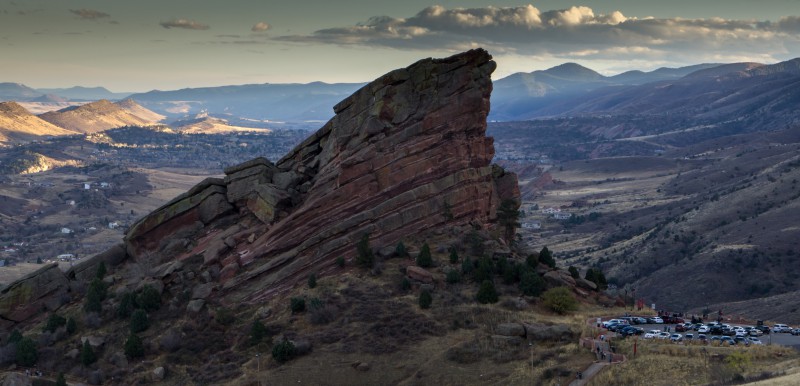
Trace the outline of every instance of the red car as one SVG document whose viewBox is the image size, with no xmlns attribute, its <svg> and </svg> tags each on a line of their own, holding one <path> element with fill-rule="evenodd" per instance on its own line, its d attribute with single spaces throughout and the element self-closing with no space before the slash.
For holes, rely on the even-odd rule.
<svg viewBox="0 0 800 386">
<path fill-rule="evenodd" d="M 678 332 L 683 332 L 688 331 L 687 327 L 686 326 L 682 324 L 678 324 L 677 326 L 676 324 L 675 331 Z"/>
</svg>

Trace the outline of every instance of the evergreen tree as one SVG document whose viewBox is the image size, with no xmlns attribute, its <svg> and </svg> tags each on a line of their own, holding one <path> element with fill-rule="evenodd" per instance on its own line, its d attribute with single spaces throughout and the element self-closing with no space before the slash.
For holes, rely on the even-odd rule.
<svg viewBox="0 0 800 386">
<path fill-rule="evenodd" d="M 35 365 L 38 359 L 38 353 L 35 342 L 31 338 L 23 337 L 17 343 L 16 361 L 17 365 L 25 367 L 31 367 Z"/>
<path fill-rule="evenodd" d="M 420 292 L 419 301 L 419 305 L 421 309 L 429 309 L 432 303 L 432 297 L 429 291 L 425 290 L 424 290 Z"/>
<path fill-rule="evenodd" d="M 44 329 L 45 331 L 54 332 L 60 327 L 66 325 L 66 319 L 54 313 L 50 315 L 47 321 L 46 325 Z"/>
<path fill-rule="evenodd" d="M 121 319 L 127 319 L 131 314 L 134 310 L 136 305 L 134 293 L 126 292 L 120 296 L 120 301 L 117 308 L 117 317 Z"/>
<path fill-rule="evenodd" d="M 144 331 L 149 328 L 149 322 L 147 314 L 144 310 L 140 309 L 136 309 L 131 315 L 130 324 L 130 330 L 132 333 L 136 333 Z"/>
<path fill-rule="evenodd" d="M 263 323 L 259 320 L 254 320 L 251 326 L 250 333 L 250 341 L 251 345 L 256 345 L 261 342 L 261 340 L 267 335 L 267 330 Z"/>
<path fill-rule="evenodd" d="M 81 352 L 81 362 L 84 366 L 88 366 L 92 364 L 97 361 L 97 357 L 88 340 L 84 342 Z"/>
<path fill-rule="evenodd" d="M 425 268 L 433 266 L 433 262 L 429 245 L 426 243 L 424 243 L 418 256 L 416 260 L 417 265 Z"/>
<path fill-rule="evenodd" d="M 569 266 L 568 270 L 572 278 L 578 278 L 580 277 L 579 272 L 577 268 L 573 266 Z"/>
<path fill-rule="evenodd" d="M 481 285 L 477 294 L 477 301 L 483 304 L 492 303 L 496 303 L 499 299 L 497 292 L 493 283 L 489 280 L 484 280 Z"/>
<path fill-rule="evenodd" d="M 457 251 L 455 247 L 451 247 L 450 249 L 449 260 L 451 264 L 455 264 L 458 262 L 459 258 Z"/>
<path fill-rule="evenodd" d="M 308 277 L 308 284 L 309 288 L 313 289 L 314 288 L 317 286 L 317 282 L 315 273 L 311 273 Z"/>
<path fill-rule="evenodd" d="M 126 356 L 131 359 L 143 357 L 144 355 L 144 347 L 142 342 L 140 338 L 135 334 L 131 333 L 128 338 L 124 344 L 124 351 Z"/>
<path fill-rule="evenodd" d="M 296 354 L 296 350 L 294 345 L 291 341 L 287 340 L 283 340 L 283 341 L 273 346 L 272 353 L 273 358 L 279 363 L 283 363 L 287 361 L 292 359 Z"/>
<path fill-rule="evenodd" d="M 23 339 L 23 335 L 17 330 L 13 330 L 9 336 L 7 342 L 8 344 L 17 343 L 21 340 Z"/>
<path fill-rule="evenodd" d="M 544 280 L 538 273 L 531 269 L 525 269 L 520 275 L 520 279 L 519 288 L 522 293 L 527 296 L 539 296 L 545 288 L 546 284 Z"/>
<path fill-rule="evenodd" d="M 504 199 L 497 210 L 497 217 L 498 223 L 503 227 L 505 240 L 512 243 L 516 230 L 520 226 L 519 219 L 519 205 L 514 199 Z"/>
<path fill-rule="evenodd" d="M 65 379 L 64 374 L 63 372 L 59 372 L 58 376 L 56 380 L 55 386 L 67 386 L 67 383 Z"/>
<path fill-rule="evenodd" d="M 97 268 L 95 277 L 102 280 L 105 276 L 107 273 L 107 271 L 105 263 L 101 261 L 98 266 Z"/>
<path fill-rule="evenodd" d="M 402 241 L 399 241 L 395 249 L 395 254 L 399 257 L 407 257 L 408 253 L 407 249 Z"/>
<path fill-rule="evenodd" d="M 539 253 L 539 261 L 543 263 L 552 268 L 556 268 L 556 263 L 551 252 L 545 245 Z"/>
<path fill-rule="evenodd" d="M 137 306 L 149 312 L 154 311 L 159 309 L 161 304 L 161 296 L 158 291 L 153 287 L 149 285 L 145 285 L 141 291 L 135 299 Z"/>
<path fill-rule="evenodd" d="M 68 334 L 72 334 L 76 332 L 77 328 L 77 326 L 76 322 L 74 318 L 71 317 L 67 319 L 66 324 L 66 331 Z"/>
<path fill-rule="evenodd" d="M 99 312 L 102 310 L 102 306 L 101 302 L 106 298 L 107 293 L 107 289 L 104 283 L 98 278 L 94 278 L 89 285 L 86 296 L 86 302 L 84 307 L 87 312 Z"/>
<path fill-rule="evenodd" d="M 370 268 L 373 266 L 374 258 L 374 254 L 369 244 L 369 234 L 364 234 L 356 246 L 357 252 L 356 261 L 358 265 L 364 268 Z"/>
</svg>

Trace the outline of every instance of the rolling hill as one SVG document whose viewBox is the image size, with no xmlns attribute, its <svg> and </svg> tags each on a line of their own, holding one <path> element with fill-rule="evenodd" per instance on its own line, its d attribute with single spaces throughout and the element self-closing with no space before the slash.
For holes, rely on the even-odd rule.
<svg viewBox="0 0 800 386">
<path fill-rule="evenodd" d="M 83 133 L 92 133 L 123 126 L 145 126 L 158 122 L 154 119 L 161 116 L 145 109 L 132 101 L 125 101 L 115 104 L 105 99 L 95 102 L 76 107 L 72 107 L 53 112 L 44 113 L 39 117 L 53 124 L 71 130 Z M 132 111 L 146 116 L 141 117 L 132 113 Z"/>
<path fill-rule="evenodd" d="M 48 136 L 58 136 L 78 134 L 77 132 L 61 128 L 37 117 L 15 102 L 0 102 L 0 143 L 13 143 L 29 141 L 39 139 Z"/>
</svg>

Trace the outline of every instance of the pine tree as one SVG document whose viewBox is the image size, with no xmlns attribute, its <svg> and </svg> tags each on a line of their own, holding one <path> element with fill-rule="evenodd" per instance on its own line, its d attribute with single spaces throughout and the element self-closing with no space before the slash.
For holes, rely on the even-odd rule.
<svg viewBox="0 0 800 386">
<path fill-rule="evenodd" d="M 432 297 L 429 291 L 425 290 L 424 290 L 420 292 L 419 301 L 419 307 L 422 309 L 429 309 L 432 303 Z"/>
<path fill-rule="evenodd" d="M 130 324 L 130 330 L 132 333 L 136 333 L 144 331 L 149 328 L 149 322 L 147 314 L 144 310 L 140 309 L 136 309 L 131 315 Z"/>
<path fill-rule="evenodd" d="M 135 334 L 131 333 L 128 338 L 124 344 L 124 351 L 126 356 L 131 359 L 143 357 L 144 355 L 144 347 L 142 342 L 140 338 Z"/>
<path fill-rule="evenodd" d="M 552 268 L 556 268 L 556 263 L 551 252 L 545 245 L 539 253 L 539 261 L 543 263 Z"/>
<path fill-rule="evenodd" d="M 356 260 L 358 265 L 362 266 L 364 268 L 370 268 L 373 266 L 374 258 L 374 254 L 369 244 L 369 234 L 364 234 L 356 246 L 357 252 Z"/>
<path fill-rule="evenodd" d="M 450 249 L 449 260 L 451 264 L 455 264 L 458 262 L 459 258 L 457 251 L 455 247 L 451 247 Z"/>
<path fill-rule="evenodd" d="M 81 362 L 84 366 L 88 366 L 92 364 L 97 361 L 97 357 L 88 340 L 84 342 L 81 352 Z"/>
<path fill-rule="evenodd" d="M 491 303 L 495 303 L 499 300 L 497 292 L 493 283 L 489 280 L 484 280 L 481 285 L 477 294 L 477 301 L 483 304 Z"/>
<path fill-rule="evenodd" d="M 426 243 L 424 243 L 418 256 L 416 260 L 417 265 L 425 268 L 433 266 L 433 262 L 429 245 Z"/>
</svg>

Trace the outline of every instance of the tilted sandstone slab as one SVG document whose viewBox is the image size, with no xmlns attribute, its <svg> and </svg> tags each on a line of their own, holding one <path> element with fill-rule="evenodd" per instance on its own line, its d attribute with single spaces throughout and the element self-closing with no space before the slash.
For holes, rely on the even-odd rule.
<svg viewBox="0 0 800 386">
<path fill-rule="evenodd" d="M 239 223 L 243 229 L 253 229 L 245 245 L 229 245 L 219 249 L 220 257 L 204 256 L 205 262 L 219 269 L 223 292 L 242 300 L 257 301 L 307 275 L 310 270 L 323 273 L 335 269 L 335 258 L 353 253 L 356 241 L 367 233 L 375 246 L 394 245 L 400 240 L 440 227 L 477 223 L 491 225 L 501 199 L 519 199 L 516 176 L 490 164 L 494 154 L 493 141 L 485 135 L 492 85 L 490 76 L 496 65 L 486 51 L 477 49 L 444 59 L 426 59 L 382 76 L 334 106 L 335 117 L 274 165 L 263 157 L 226 169 L 226 179 L 207 181 L 142 219 L 126 234 L 127 253 L 138 261 L 162 262 L 208 252 L 209 235 Z M 227 244 L 243 244 L 244 233 L 225 239 Z M 182 248 L 169 239 L 187 240 Z"/>
</svg>

